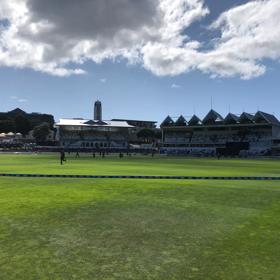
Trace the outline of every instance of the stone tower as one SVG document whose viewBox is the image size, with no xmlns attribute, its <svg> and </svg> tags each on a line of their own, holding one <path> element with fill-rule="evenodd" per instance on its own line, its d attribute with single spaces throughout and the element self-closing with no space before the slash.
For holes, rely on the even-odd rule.
<svg viewBox="0 0 280 280">
<path fill-rule="evenodd" d="M 98 99 L 94 104 L 94 120 L 96 120 L 101 121 L 102 119 L 102 105 L 100 101 Z"/>
</svg>

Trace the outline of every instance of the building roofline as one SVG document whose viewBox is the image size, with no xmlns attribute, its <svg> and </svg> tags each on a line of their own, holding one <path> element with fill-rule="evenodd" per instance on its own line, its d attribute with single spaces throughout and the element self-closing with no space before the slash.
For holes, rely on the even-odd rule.
<svg viewBox="0 0 280 280">
<path fill-rule="evenodd" d="M 119 119 L 113 118 L 115 119 L 111 119 L 111 121 L 127 121 L 140 122 L 155 123 L 157 123 L 157 121 L 153 121 L 141 120 L 125 119 Z"/>
<path fill-rule="evenodd" d="M 251 113 L 244 112 L 239 115 L 232 113 L 228 113 L 226 117 L 224 118 L 218 113 L 212 109 L 211 109 L 204 118 L 204 119 L 201 120 L 198 116 L 194 115 L 188 120 L 186 118 L 187 124 L 188 122 L 187 126 L 194 126 L 191 124 L 194 120 L 198 120 L 203 123 L 199 125 L 202 126 L 210 126 L 210 124 L 207 124 L 206 121 L 213 116 L 218 118 L 221 120 L 215 120 L 215 124 L 211 124 L 215 126 L 228 125 L 230 124 L 226 124 L 226 119 L 230 118 L 235 120 L 238 124 L 243 124 L 243 119 L 247 119 L 251 122 L 247 122 L 249 123 L 256 124 L 255 120 L 257 115 L 259 115 L 269 124 L 275 125 L 276 126 L 280 126 L 280 122 L 274 114 L 270 114 L 265 112 L 259 111 L 254 114 L 249 114 Z M 163 127 L 167 120 L 170 122 L 170 126 L 175 126 L 176 128 L 176 122 L 173 117 L 167 116 L 161 124 L 161 127 Z M 172 125 L 171 123 L 172 120 Z"/>
<path fill-rule="evenodd" d="M 113 127 L 128 128 L 132 128 L 135 126 L 130 125 L 125 121 L 110 121 L 112 120 L 106 121 L 102 121 L 100 124 L 100 122 L 88 119 L 68 119 L 64 118 L 53 124 L 56 126 L 54 127 L 65 126 L 71 126 L 90 127 Z M 68 122 L 62 122 L 66 120 Z"/>
</svg>

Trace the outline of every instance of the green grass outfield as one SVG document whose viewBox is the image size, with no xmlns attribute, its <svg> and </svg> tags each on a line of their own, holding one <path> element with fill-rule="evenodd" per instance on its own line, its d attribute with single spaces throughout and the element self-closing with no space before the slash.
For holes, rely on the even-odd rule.
<svg viewBox="0 0 280 280">
<path fill-rule="evenodd" d="M 280 279 L 280 181 L 207 181 L 115 179 L 59 179 L 37 178 L 11 178 L 1 177 L 0 182 L 0 279 L 35 279 L 166 279 L 233 280 Z M 8 155 L 0 154 L 0 173 L 86 174 L 91 175 L 171 175 L 214 176 L 280 176 L 280 160 L 244 160 L 190 159 L 166 157 L 126 157 L 121 160 L 117 157 L 93 158 L 83 155 L 78 159 L 69 156 L 66 165 L 60 166 L 58 155 Z"/>
</svg>

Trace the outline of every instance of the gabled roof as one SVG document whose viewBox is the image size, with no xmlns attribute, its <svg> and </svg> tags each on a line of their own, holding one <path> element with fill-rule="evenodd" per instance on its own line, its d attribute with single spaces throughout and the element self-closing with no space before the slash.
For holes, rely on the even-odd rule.
<svg viewBox="0 0 280 280">
<path fill-rule="evenodd" d="M 96 120 L 95 123 L 97 125 L 107 125 L 107 123 L 103 121 L 100 120 Z"/>
<path fill-rule="evenodd" d="M 237 115 L 230 113 L 225 117 L 224 122 L 227 124 L 238 123 L 239 121 L 239 119 Z"/>
<path fill-rule="evenodd" d="M 187 122 L 185 118 L 181 115 L 177 120 L 175 123 L 177 126 L 187 126 Z"/>
<path fill-rule="evenodd" d="M 167 116 L 163 122 L 162 122 L 160 126 L 171 126 L 175 123 L 174 122 L 170 116 Z"/>
<path fill-rule="evenodd" d="M 258 122 L 259 119 L 261 119 L 265 121 L 267 123 L 273 124 L 280 125 L 280 122 L 279 121 L 274 115 L 270 114 L 260 111 L 258 111 L 255 115 L 253 119 L 256 122 Z"/>
<path fill-rule="evenodd" d="M 84 124 L 91 125 L 106 125 L 107 123 L 103 121 L 99 120 L 87 120 L 89 121 L 85 121 Z"/>
<path fill-rule="evenodd" d="M 222 122 L 223 122 L 224 119 L 223 118 L 221 115 L 212 109 L 211 109 L 207 115 L 205 117 L 202 122 L 203 122 L 203 124 L 211 123 Z"/>
<path fill-rule="evenodd" d="M 93 125 L 96 123 L 92 120 L 90 120 L 85 122 L 84 123 L 84 124 Z"/>
<path fill-rule="evenodd" d="M 85 119 L 60 119 L 59 122 L 56 123 L 55 126 L 76 126 L 91 127 L 89 126 L 96 127 L 101 127 L 99 126 L 106 127 L 114 127 L 129 128 L 133 128 L 134 126 L 128 124 L 127 122 L 123 121 L 97 121 Z"/>
<path fill-rule="evenodd" d="M 244 112 L 240 115 L 239 119 L 240 123 L 249 123 L 253 122 L 253 119 L 255 117 L 251 114 Z"/>
<path fill-rule="evenodd" d="M 195 115 L 193 115 L 189 121 L 188 123 L 190 126 L 201 125 L 202 123 L 200 119 Z"/>
<path fill-rule="evenodd" d="M 245 124 L 252 125 L 260 123 L 271 124 L 276 125 L 280 127 L 280 122 L 274 115 L 259 111 L 254 115 L 244 112 L 239 116 L 232 113 L 228 113 L 224 120 L 220 114 L 215 111 L 211 109 L 202 121 L 194 114 L 187 123 L 186 119 L 182 115 L 174 122 L 170 116 L 166 117 L 166 119 L 162 122 L 161 127 L 171 126 L 175 125 L 176 126 L 195 126 L 203 124 L 204 125 L 218 125 Z"/>
</svg>

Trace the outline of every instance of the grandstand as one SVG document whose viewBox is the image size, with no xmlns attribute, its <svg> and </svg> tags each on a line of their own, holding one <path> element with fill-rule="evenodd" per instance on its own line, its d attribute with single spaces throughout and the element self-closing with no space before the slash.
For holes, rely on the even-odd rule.
<svg viewBox="0 0 280 280">
<path fill-rule="evenodd" d="M 129 130 L 134 127 L 130 125 L 124 121 L 102 121 L 98 120 L 76 119 L 60 119 L 55 125 L 58 131 L 57 135 L 59 136 L 60 145 L 66 148 L 123 148 L 128 146 L 128 140 Z"/>
<path fill-rule="evenodd" d="M 68 149 L 81 149 L 85 150 L 102 149 L 126 149 L 137 142 L 138 138 L 137 133 L 145 128 L 156 130 L 156 122 L 154 121 L 133 120 L 127 119 L 122 119 L 102 120 L 102 104 L 98 99 L 94 104 L 94 110 L 93 119 L 74 118 L 68 119 L 60 119 L 54 126 L 57 130 L 56 139 L 60 144 L 60 146 Z"/>
<path fill-rule="evenodd" d="M 106 121 L 102 120 L 102 104 L 98 99 L 94 104 L 94 110 L 93 119 L 74 118 L 72 119 L 60 119 L 59 122 L 55 123 L 55 127 L 57 130 L 57 139 L 62 147 L 69 149 L 92 149 L 123 148 L 127 148 L 129 144 L 129 140 L 128 142 L 130 132 L 134 126 L 130 125 L 127 121 L 121 120 L 116 120 Z"/>
<path fill-rule="evenodd" d="M 235 156 L 246 156 L 278 154 L 280 151 L 280 122 L 274 115 L 259 111 L 255 114 L 251 114 L 244 112 L 240 115 L 230 113 L 224 118 L 212 108 L 207 115 L 202 119 L 194 115 L 188 120 L 183 115 L 175 120 L 168 115 L 160 126 L 162 133 L 162 144 L 161 153 L 170 154 L 186 154 L 202 156 L 212 156 L 216 155 Z"/>
</svg>

